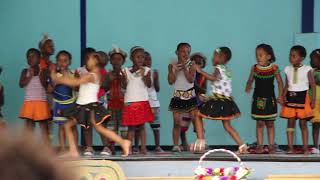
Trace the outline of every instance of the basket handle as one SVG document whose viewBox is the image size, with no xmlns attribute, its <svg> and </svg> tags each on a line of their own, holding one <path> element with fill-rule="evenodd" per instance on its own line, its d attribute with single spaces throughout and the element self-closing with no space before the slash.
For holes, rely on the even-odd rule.
<svg viewBox="0 0 320 180">
<path fill-rule="evenodd" d="M 198 163 L 198 167 L 202 168 L 201 167 L 201 164 L 206 156 L 212 153 L 217 152 L 224 152 L 229 154 L 233 156 L 239 163 L 242 168 L 243 164 L 243 163 L 239 157 L 233 152 L 229 150 L 223 149 L 212 149 L 214 150 L 210 150 L 208 151 L 200 157 L 200 159 Z"/>
</svg>

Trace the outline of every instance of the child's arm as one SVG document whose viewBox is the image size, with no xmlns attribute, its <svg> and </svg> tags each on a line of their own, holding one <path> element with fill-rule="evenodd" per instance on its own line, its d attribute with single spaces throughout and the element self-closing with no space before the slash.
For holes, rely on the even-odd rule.
<svg viewBox="0 0 320 180">
<path fill-rule="evenodd" d="M 21 72 L 20 81 L 19 79 L 19 84 L 20 88 L 24 88 L 30 81 L 33 76 L 33 70 L 31 69 L 25 69 Z M 29 75 L 28 73 L 29 71 Z"/>
<path fill-rule="evenodd" d="M 119 75 L 120 79 L 121 88 L 126 89 L 128 82 L 127 75 L 125 71 L 126 70 L 122 70 L 120 73 L 120 77 Z"/>
<path fill-rule="evenodd" d="M 199 67 L 197 66 L 196 68 L 198 73 L 199 72 L 201 74 L 207 79 L 211 81 L 216 81 L 220 76 L 220 72 L 216 67 L 213 74 L 210 74 L 204 71 Z"/>
<path fill-rule="evenodd" d="M 249 77 L 248 78 L 246 85 L 245 91 L 246 93 L 250 93 L 250 92 L 252 89 L 252 85 L 254 81 L 254 66 L 252 66 Z"/>
<path fill-rule="evenodd" d="M 160 91 L 159 74 L 157 70 L 156 70 L 154 70 L 153 75 L 153 81 L 154 87 L 157 93 L 158 92 Z"/>
<path fill-rule="evenodd" d="M 283 89 L 282 98 L 284 103 L 286 103 L 287 102 L 286 97 L 288 90 L 288 80 L 287 76 L 284 77 L 286 77 L 285 81 L 285 85 Z"/>
<path fill-rule="evenodd" d="M 40 76 L 40 81 L 43 87 L 46 88 L 48 87 L 48 78 L 49 80 L 48 74 L 50 74 L 46 71 L 40 71 L 39 78 Z"/>
<path fill-rule="evenodd" d="M 151 71 L 147 71 L 149 72 L 145 75 L 144 74 L 144 70 L 141 72 L 143 72 L 142 77 L 142 79 L 145 85 L 149 88 L 150 88 L 152 83 L 151 82 Z"/>
<path fill-rule="evenodd" d="M 314 109 L 315 105 L 316 97 L 316 87 L 314 78 L 314 74 L 312 70 L 311 69 L 308 73 L 308 77 L 310 85 L 312 91 L 312 95 L 311 104 L 312 109 Z"/>
<path fill-rule="evenodd" d="M 277 68 L 277 73 L 275 75 L 278 85 L 278 94 L 279 92 L 278 97 L 278 101 L 280 104 L 284 104 L 284 102 L 283 95 L 282 95 L 284 87 L 283 88 L 283 83 L 281 75 L 279 71 L 278 70 Z"/>
<path fill-rule="evenodd" d="M 168 81 L 169 85 L 171 85 L 175 83 L 176 79 L 176 71 L 175 71 L 176 69 L 173 64 L 169 64 L 168 67 Z"/>
</svg>

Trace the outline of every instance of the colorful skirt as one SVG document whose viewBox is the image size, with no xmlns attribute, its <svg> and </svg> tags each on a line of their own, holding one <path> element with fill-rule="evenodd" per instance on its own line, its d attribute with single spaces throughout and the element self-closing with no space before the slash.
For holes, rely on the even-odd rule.
<svg viewBox="0 0 320 180">
<path fill-rule="evenodd" d="M 96 103 L 91 103 L 86 105 L 82 105 L 74 104 L 72 107 L 62 110 L 62 116 L 69 118 L 73 118 L 77 120 L 80 125 L 85 128 L 89 128 L 91 124 L 90 119 L 91 112 L 92 110 L 95 116 L 95 123 L 98 125 L 102 124 L 103 122 L 107 120 L 110 116 L 107 110 L 103 105 L 104 104 Z"/>
<path fill-rule="evenodd" d="M 275 97 L 267 97 L 269 98 L 262 97 L 258 97 L 254 96 L 253 99 L 251 111 L 251 115 L 254 120 L 275 120 L 278 114 L 277 113 L 277 102 Z"/>
<path fill-rule="evenodd" d="M 287 119 L 296 119 L 309 120 L 313 118 L 313 111 L 310 104 L 310 98 L 308 94 L 306 93 L 305 92 L 303 104 L 298 101 L 301 101 L 301 97 L 299 97 L 296 99 L 292 98 L 291 96 L 290 101 L 290 102 L 286 102 L 288 103 L 286 105 L 282 107 L 281 117 Z M 287 101 L 288 101 L 288 99 L 287 97 Z M 289 91 L 288 93 L 290 93 Z M 292 92 L 291 94 L 293 94 Z M 288 97 L 288 94 L 287 96 Z M 291 100 L 292 99 L 294 100 Z"/>
<path fill-rule="evenodd" d="M 169 105 L 169 111 L 175 112 L 179 112 L 181 113 L 185 112 L 189 112 L 197 108 L 198 102 L 198 100 L 196 96 L 195 95 L 194 90 L 193 88 L 185 91 L 179 90 L 175 90 L 173 94 L 173 97 Z"/>
<path fill-rule="evenodd" d="M 198 114 L 200 117 L 209 119 L 214 120 L 231 120 L 240 116 L 240 111 L 238 107 L 231 97 L 227 97 L 219 94 L 214 94 L 214 95 L 210 97 L 208 101 L 203 104 L 199 109 L 199 114 Z"/>
<path fill-rule="evenodd" d="M 135 102 L 125 103 L 122 116 L 122 125 L 125 126 L 135 126 L 142 125 L 147 122 L 153 122 L 154 120 L 154 115 L 150 106 L 149 101 L 142 101 L 138 102 Z"/>
<path fill-rule="evenodd" d="M 68 118 L 62 115 L 62 111 L 65 109 L 70 108 L 74 106 L 74 103 L 66 104 L 61 104 L 57 102 L 54 102 L 53 105 L 53 122 L 54 122 L 60 125 L 63 124 L 64 124 L 64 122 L 68 120 Z"/>
<path fill-rule="evenodd" d="M 51 119 L 51 114 L 48 102 L 46 101 L 24 101 L 24 102 L 21 108 L 19 116 L 20 118 L 25 119 L 36 121 L 41 121 Z"/>
</svg>

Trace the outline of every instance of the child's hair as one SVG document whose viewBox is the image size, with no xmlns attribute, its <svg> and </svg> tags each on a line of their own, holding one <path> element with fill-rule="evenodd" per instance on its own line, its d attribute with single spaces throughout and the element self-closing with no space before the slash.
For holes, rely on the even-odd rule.
<svg viewBox="0 0 320 180">
<path fill-rule="evenodd" d="M 43 33 L 43 36 L 42 39 L 39 41 L 38 46 L 40 50 L 47 41 L 52 41 L 52 39 L 49 35 L 48 33 Z"/>
<path fill-rule="evenodd" d="M 216 49 L 215 52 L 217 52 L 219 55 L 221 53 L 225 55 L 226 59 L 225 58 L 226 62 L 230 61 L 231 57 L 232 57 L 232 53 L 230 49 L 231 48 L 225 47 L 220 47 Z"/>
<path fill-rule="evenodd" d="M 72 56 L 70 52 L 69 54 L 69 52 L 65 50 L 62 50 L 58 52 L 56 56 L 56 59 L 58 59 L 60 55 L 65 54 L 63 55 L 67 55 L 70 61 L 70 65 L 71 64 Z"/>
<path fill-rule="evenodd" d="M 177 50 L 176 48 L 177 52 L 182 46 L 188 46 L 190 49 L 191 52 L 191 45 L 189 43 L 185 42 L 182 42 L 177 45 Z"/>
<path fill-rule="evenodd" d="M 120 49 L 118 46 L 114 45 L 113 46 L 113 47 L 111 51 L 110 50 L 108 54 L 111 60 L 112 58 L 115 54 L 118 54 L 122 56 L 123 58 L 123 63 L 124 65 L 127 55 L 127 53 Z"/>
<path fill-rule="evenodd" d="M 147 51 L 143 52 L 146 54 L 144 55 L 151 57 L 151 54 Z"/>
<path fill-rule="evenodd" d="M 131 48 L 130 53 L 130 57 L 132 61 L 133 56 L 136 51 L 140 50 L 144 52 L 145 52 L 144 48 L 140 46 L 135 46 Z"/>
<path fill-rule="evenodd" d="M 27 50 L 26 54 L 27 58 L 30 53 L 35 53 L 39 58 L 41 55 L 41 54 L 39 50 L 35 48 L 31 48 Z"/>
<path fill-rule="evenodd" d="M 312 51 L 310 55 L 310 64 L 312 67 L 313 68 L 320 68 L 318 67 L 317 67 L 316 63 L 315 65 L 312 59 L 316 58 L 320 63 L 320 49 L 316 49 Z"/>
<path fill-rule="evenodd" d="M 272 63 L 276 61 L 276 56 L 275 58 L 274 52 L 272 46 L 271 46 L 267 44 L 261 43 L 263 44 L 259 44 L 256 48 L 256 50 L 259 49 L 263 49 L 267 54 L 271 56 L 269 60 L 270 63 Z"/>
<path fill-rule="evenodd" d="M 90 54 L 96 52 L 96 50 L 95 49 L 91 47 L 86 47 L 88 48 L 83 49 L 83 54 L 85 55 Z"/>
<path fill-rule="evenodd" d="M 101 59 L 99 54 L 97 53 L 91 53 L 88 55 L 88 59 L 91 58 L 93 58 L 97 60 L 97 65 L 100 66 L 100 59 Z"/>
<path fill-rule="evenodd" d="M 105 66 L 108 62 L 109 61 L 109 57 L 108 54 L 102 51 L 97 51 L 97 55 L 98 53 L 100 57 L 99 62 L 99 63 L 101 67 Z"/>
<path fill-rule="evenodd" d="M 303 46 L 299 45 L 296 45 L 292 47 L 290 51 L 297 51 L 298 53 L 301 57 L 305 58 L 307 53 L 305 48 Z"/>
<path fill-rule="evenodd" d="M 193 53 L 190 57 L 191 60 L 193 60 L 193 58 L 197 56 L 200 57 L 201 57 L 202 63 L 202 64 L 201 68 L 205 68 L 206 67 L 207 59 L 205 55 L 199 52 L 195 53 Z"/>
</svg>

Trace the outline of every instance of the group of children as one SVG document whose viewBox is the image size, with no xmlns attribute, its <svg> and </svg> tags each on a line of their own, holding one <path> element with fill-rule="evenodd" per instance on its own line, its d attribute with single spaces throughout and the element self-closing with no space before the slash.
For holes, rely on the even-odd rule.
<svg viewBox="0 0 320 180">
<path fill-rule="evenodd" d="M 39 43 L 39 49 L 31 48 L 25 53 L 29 67 L 22 70 L 19 84 L 25 91 L 24 101 L 20 111 L 20 117 L 25 120 L 25 128 L 32 132 L 37 121 L 41 129 L 43 139 L 46 144 L 50 144 L 50 135 L 53 122 L 59 125 L 59 141 L 61 150 L 65 152 L 66 138 L 69 143 L 69 150 L 65 155 L 72 156 L 79 156 L 77 145 L 78 139 L 77 124 L 83 127 L 86 147 L 84 151 L 84 155 L 93 155 L 92 140 L 92 127 L 100 134 L 103 145 L 102 155 L 108 155 L 115 154 L 115 143 L 121 146 L 124 157 L 137 151 L 143 154 L 147 154 L 145 124 L 149 123 L 154 133 L 156 152 L 163 152 L 160 146 L 160 103 L 156 94 L 160 91 L 159 78 L 159 72 L 152 68 L 152 57 L 142 46 L 134 46 L 130 51 L 130 58 L 133 66 L 123 68 L 128 54 L 118 47 L 114 47 L 107 53 L 89 48 L 84 49 L 84 66 L 79 68 L 75 71 L 70 70 L 73 55 L 64 50 L 57 52 L 55 64 L 49 59 L 54 53 L 54 41 L 46 34 Z M 173 151 L 178 152 L 189 149 L 195 152 L 203 152 L 207 147 L 205 139 L 203 119 L 221 120 L 224 128 L 239 146 L 239 153 L 248 153 L 248 146 L 241 140 L 240 136 L 231 124 L 231 120 L 239 117 L 241 113 L 232 96 L 232 74 L 227 65 L 233 56 L 229 47 L 220 47 L 214 50 L 212 61 L 214 67 L 212 73 L 208 73 L 203 70 L 207 63 L 206 57 L 198 52 L 191 55 L 191 45 L 187 43 L 179 43 L 176 50 L 177 59 L 168 65 L 168 83 L 174 87 L 173 95 L 168 108 L 173 114 Z M 305 48 L 298 45 L 291 48 L 289 58 L 290 65 L 285 68 L 285 84 L 282 80 L 279 67 L 274 63 L 276 59 L 272 47 L 267 44 L 261 44 L 256 47 L 256 57 L 257 63 L 251 68 L 245 91 L 250 94 L 254 82 L 254 89 L 252 103 L 252 119 L 256 120 L 257 153 L 265 153 L 263 142 L 264 127 L 266 126 L 268 138 L 268 153 L 275 153 L 275 131 L 274 122 L 278 115 L 277 103 L 281 104 L 282 108 L 280 116 L 288 120 L 287 130 L 288 144 L 288 153 L 294 153 L 293 142 L 296 119 L 300 120 L 304 153 L 309 154 L 307 121 L 312 120 L 314 146 L 318 149 L 318 142 L 320 119 L 320 50 L 316 49 L 310 55 L 311 67 L 303 64 L 306 54 Z M 195 143 L 188 147 L 186 132 L 192 122 L 197 138 Z M 207 94 L 207 81 L 211 81 L 211 92 Z M 113 70 L 107 71 L 104 67 L 110 62 Z M 278 85 L 278 99 L 275 92 L 274 79 Z M 0 103 L 0 108 L 3 103 L 3 94 Z M 0 93 L 4 89 L 0 85 Z"/>
</svg>

